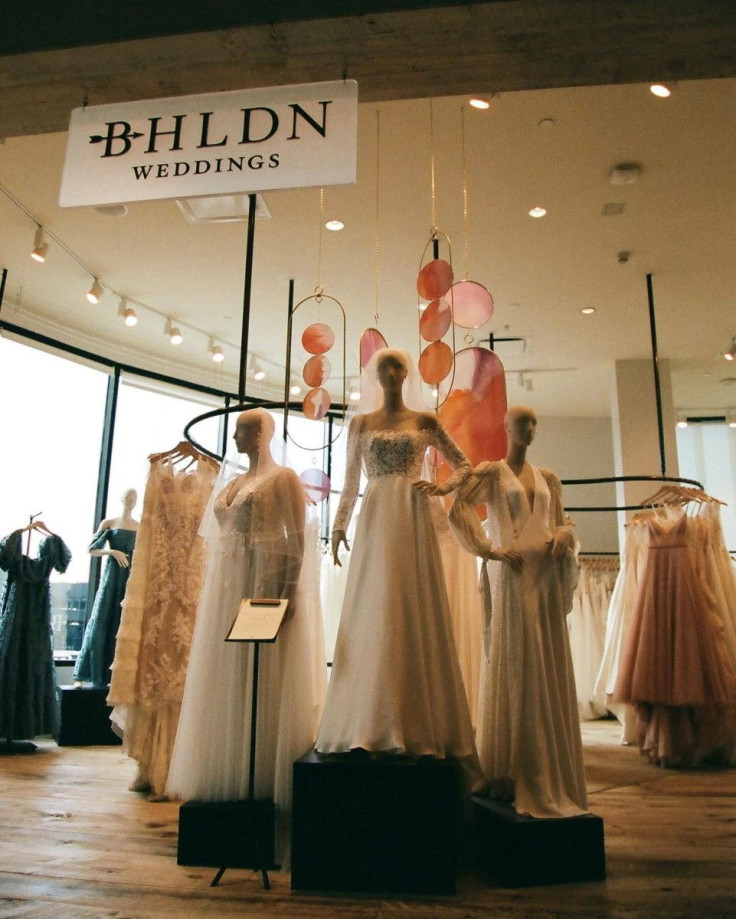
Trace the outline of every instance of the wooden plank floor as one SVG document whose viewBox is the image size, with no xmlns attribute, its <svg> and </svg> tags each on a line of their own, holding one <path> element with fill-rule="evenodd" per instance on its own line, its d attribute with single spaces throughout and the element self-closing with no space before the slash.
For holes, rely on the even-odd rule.
<svg viewBox="0 0 736 919">
<path fill-rule="evenodd" d="M 115 747 L 59 748 L 51 742 L 41 743 L 35 756 L 0 757 L 0 919 L 188 919 L 192 917 L 330 917 L 336 919 L 524 919 L 531 916 L 540 919 L 672 919 L 676 917 L 736 918 L 736 770 L 663 770 L 649 765 L 634 749 L 619 746 L 617 723 L 604 721 L 583 725 L 591 810 L 605 819 L 608 878 L 605 882 L 515 890 L 500 889 L 474 874 L 461 875 L 456 896 L 438 899 L 370 898 L 297 894 L 290 891 L 288 875 L 272 872 L 273 890 L 264 891 L 255 872 L 228 870 L 218 888 L 209 888 L 214 871 L 176 866 L 177 804 L 152 803 L 126 789 L 134 773 L 133 764 Z"/>
</svg>

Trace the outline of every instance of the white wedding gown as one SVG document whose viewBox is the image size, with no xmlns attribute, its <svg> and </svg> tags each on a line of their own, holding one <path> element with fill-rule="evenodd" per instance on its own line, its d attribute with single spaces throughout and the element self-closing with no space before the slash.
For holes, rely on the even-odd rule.
<svg viewBox="0 0 736 919">
<path fill-rule="evenodd" d="M 489 549 L 480 528 L 474 505 L 485 503 L 488 509 L 487 527 L 493 547 L 514 548 L 524 557 L 524 567 L 518 575 L 507 562 L 489 561 L 490 597 L 486 591 L 486 649 L 481 668 L 477 737 L 481 767 L 489 780 L 513 780 L 515 811 L 535 817 L 564 817 L 585 814 L 587 806 L 582 747 L 573 669 L 566 622 L 577 574 L 572 533 L 564 524 L 560 480 L 551 472 L 532 466 L 534 477 L 534 500 L 531 508 L 525 490 L 505 461 L 481 463 L 466 483 L 451 510 L 450 521 L 465 547 L 481 556 Z M 562 558 L 553 558 L 546 544 L 556 529 L 567 533 L 569 548 Z"/>
<path fill-rule="evenodd" d="M 420 476 L 425 450 L 433 444 L 457 467 L 460 480 L 468 474 L 470 465 L 433 415 L 422 413 L 423 430 L 361 430 L 361 415 L 352 420 L 349 435 L 346 480 L 334 528 L 345 529 L 357 497 L 362 459 L 368 478 L 356 531 L 325 709 L 315 748 L 321 753 L 336 753 L 359 749 L 416 755 L 475 757 L 475 747 L 467 700 L 455 648 L 441 560 L 430 510 L 430 498 L 411 486 Z"/>
<path fill-rule="evenodd" d="M 210 801 L 239 800 L 248 797 L 253 644 L 225 641 L 243 597 L 279 597 L 289 593 L 287 570 L 292 561 L 285 555 L 281 521 L 298 515 L 290 505 L 295 491 L 304 495 L 294 471 L 279 466 L 276 471 L 250 480 L 227 504 L 227 487 L 216 497 L 214 509 L 221 535 L 208 547 L 207 568 L 192 644 L 180 719 L 166 791 L 172 797 Z M 325 667 L 318 589 L 317 528 L 307 523 L 301 572 L 289 612 L 274 644 L 261 644 L 254 790 L 256 799 L 273 799 L 277 807 L 277 861 L 288 864 L 292 763 L 312 748 L 324 699 Z M 260 532 L 266 519 L 270 530 L 269 535 Z"/>
</svg>

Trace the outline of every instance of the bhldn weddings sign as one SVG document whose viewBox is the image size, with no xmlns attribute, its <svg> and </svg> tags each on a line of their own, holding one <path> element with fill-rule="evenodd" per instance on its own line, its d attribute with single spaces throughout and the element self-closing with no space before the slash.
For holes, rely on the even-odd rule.
<svg viewBox="0 0 736 919">
<path fill-rule="evenodd" d="M 262 191 L 274 189 L 354 183 L 356 179 L 357 143 L 357 82 L 336 81 L 167 98 L 78 108 L 72 112 L 59 201 L 61 207 Z"/>
</svg>

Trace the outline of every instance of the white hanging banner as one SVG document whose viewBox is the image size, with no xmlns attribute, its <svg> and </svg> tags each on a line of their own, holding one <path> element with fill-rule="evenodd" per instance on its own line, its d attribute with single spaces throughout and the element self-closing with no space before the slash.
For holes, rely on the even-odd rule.
<svg viewBox="0 0 736 919">
<path fill-rule="evenodd" d="M 78 108 L 72 112 L 59 201 L 61 207 L 263 191 L 273 189 L 355 183 L 356 179 L 357 144 L 357 82 L 336 81 L 167 98 Z"/>
</svg>

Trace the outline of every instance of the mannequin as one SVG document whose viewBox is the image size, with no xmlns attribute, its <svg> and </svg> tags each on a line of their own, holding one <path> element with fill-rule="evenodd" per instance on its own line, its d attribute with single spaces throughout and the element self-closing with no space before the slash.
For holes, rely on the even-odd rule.
<svg viewBox="0 0 736 919">
<path fill-rule="evenodd" d="M 382 349 L 372 356 L 361 381 L 361 402 L 349 428 L 346 479 L 332 534 L 333 559 L 338 565 L 340 547 L 349 548 L 345 532 L 359 491 L 361 461 L 369 477 L 358 521 L 325 708 L 315 749 L 323 754 L 360 750 L 379 753 L 460 757 L 477 763 L 469 712 L 453 638 L 441 561 L 428 496 L 447 493 L 470 474 L 470 465 L 433 414 L 416 410 L 418 385 L 408 354 L 398 350 Z M 418 479 L 427 447 L 435 445 L 457 471 L 441 487 Z"/>
<path fill-rule="evenodd" d="M 480 759 L 492 797 L 512 797 L 517 812 L 535 817 L 563 817 L 584 814 L 587 806 L 581 741 L 574 680 L 566 621 L 577 576 L 573 530 L 565 524 L 559 479 L 552 472 L 532 466 L 525 458 L 536 433 L 537 419 L 533 409 L 522 405 L 510 408 L 504 421 L 509 443 L 505 460 L 481 463 L 460 490 L 450 513 L 451 524 L 460 541 L 483 560 L 485 651 L 482 663 L 477 738 Z M 490 539 L 485 536 L 474 507 L 485 502 Z"/>
<path fill-rule="evenodd" d="M 89 551 L 92 557 L 108 557 L 90 618 L 86 627 L 81 650 L 74 669 L 74 684 L 78 689 L 85 681 L 97 687 L 107 686 L 110 682 L 110 670 L 114 656 L 116 638 L 121 616 L 121 606 L 127 584 L 132 555 L 135 545 L 139 522 L 133 518 L 132 512 L 137 502 L 137 492 L 130 487 L 122 495 L 122 513 L 117 517 L 103 520 L 93 538 Z"/>
<path fill-rule="evenodd" d="M 277 858 L 284 867 L 288 862 L 292 763 L 313 746 L 324 697 L 325 667 L 319 599 L 318 526 L 316 518 L 308 514 L 304 488 L 293 470 L 275 462 L 274 420 L 265 409 L 251 409 L 238 416 L 234 438 L 237 454 L 225 460 L 201 529 L 206 544 L 207 572 L 195 624 L 178 729 L 166 787 L 168 796 L 206 801 L 242 800 L 247 796 L 249 783 L 250 720 L 253 644 L 224 641 L 243 598 L 288 598 L 287 614 L 275 643 L 260 646 L 257 741 L 254 782 L 256 798 L 273 798 L 277 808 Z"/>
</svg>

